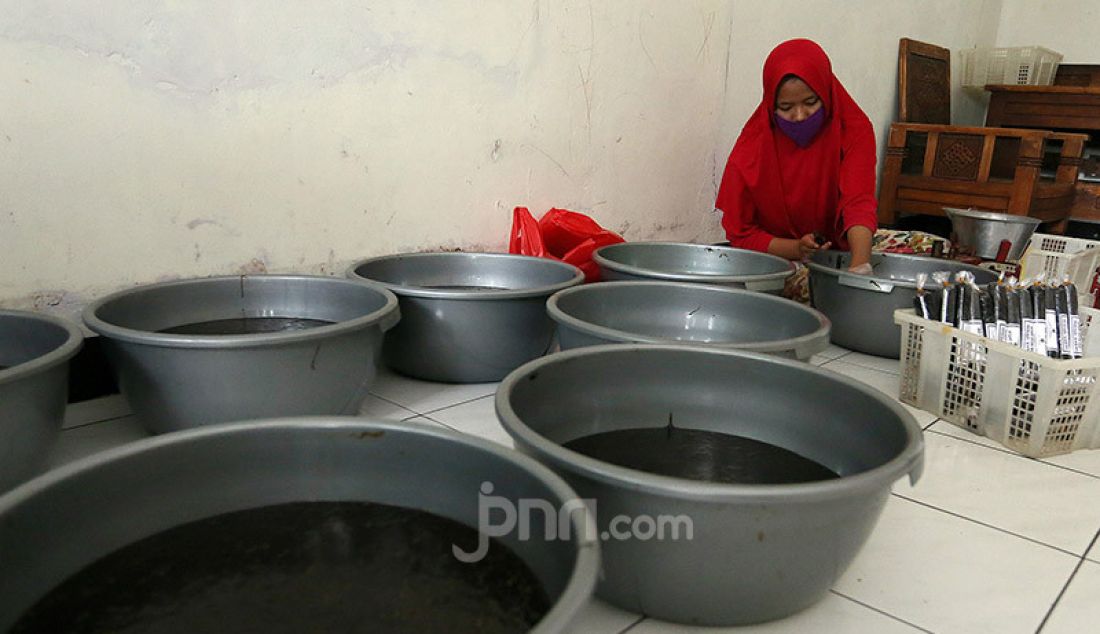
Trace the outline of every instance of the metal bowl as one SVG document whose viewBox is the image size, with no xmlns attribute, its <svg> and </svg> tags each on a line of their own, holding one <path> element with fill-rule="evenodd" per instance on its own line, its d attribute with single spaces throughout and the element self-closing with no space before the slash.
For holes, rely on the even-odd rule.
<svg viewBox="0 0 1100 634">
<path fill-rule="evenodd" d="M 339 278 L 283 275 L 261 275 L 205 278 L 155 284 L 117 292 L 86 307 L 83 317 L 89 328 L 103 336 L 108 359 L 118 376 L 120 387 L 135 413 L 152 434 L 221 422 L 279 416 L 355 414 L 376 375 L 376 361 L 385 331 L 393 327 L 400 317 L 396 296 L 379 286 Z M 333 322 L 310 329 L 234 335 L 168 334 L 160 331 L 183 325 L 224 319 L 275 317 Z"/>
<path fill-rule="evenodd" d="M 957 246 L 967 250 L 973 250 L 974 254 L 984 259 L 992 260 L 997 258 L 1004 242 L 1008 242 L 1008 250 L 1004 260 L 1009 261 L 1018 261 L 1023 255 L 1033 234 L 1041 223 L 1039 219 L 1026 216 L 1005 214 L 979 210 L 943 207 L 946 214 L 951 220 L 954 235 L 953 240 Z"/>
<path fill-rule="evenodd" d="M 558 326 L 558 339 L 563 350 L 584 346 L 611 343 L 664 343 L 689 342 L 724 348 L 751 350 L 805 360 L 825 349 L 829 341 L 830 321 L 818 311 L 789 300 L 745 290 L 687 283 L 642 281 L 593 284 L 561 290 L 547 301 L 547 311 Z"/>
<path fill-rule="evenodd" d="M 912 308 L 917 286 L 916 279 L 919 273 L 931 274 L 940 271 L 950 272 L 952 276 L 959 271 L 970 271 L 979 285 L 998 279 L 996 273 L 986 269 L 949 260 L 909 255 L 888 253 L 872 254 L 871 261 L 873 271 L 870 276 L 847 273 L 850 253 L 829 250 L 816 253 L 807 263 L 810 270 L 810 288 L 812 305 L 826 315 L 832 323 L 831 341 L 836 345 L 873 355 L 891 358 L 900 357 L 900 329 L 893 321 L 893 312 L 900 308 Z"/>
<path fill-rule="evenodd" d="M 700 283 L 726 286 L 780 295 L 787 279 L 795 270 L 793 263 L 777 256 L 754 251 L 722 246 L 666 242 L 627 242 L 602 247 L 593 252 L 593 258 L 600 268 L 602 279 L 606 281 L 636 280 L 656 280 Z"/>
<path fill-rule="evenodd" d="M 781 618 L 819 601 L 845 570 L 871 532 L 896 480 L 906 474 L 915 483 L 923 465 L 922 431 L 905 408 L 869 386 L 803 363 L 755 353 L 688 346 L 619 344 L 568 350 L 524 365 L 504 379 L 496 395 L 496 413 L 518 448 L 558 472 L 585 499 L 594 500 L 600 537 L 623 534 L 611 522 L 644 517 L 669 531 L 630 539 L 605 538 L 602 544 L 603 573 L 596 594 L 617 606 L 665 620 L 702 625 L 738 625 Z M 799 484 L 748 485 L 710 483 L 663 476 L 613 465 L 564 448 L 563 443 L 597 433 L 639 427 L 664 428 L 671 419 L 677 427 L 731 433 L 780 446 L 826 466 L 843 477 Z"/>
<path fill-rule="evenodd" d="M 292 502 L 372 502 L 420 510 L 479 529 L 485 481 L 493 484 L 493 504 L 539 500 L 559 510 L 577 497 L 561 479 L 531 459 L 482 440 L 433 427 L 349 418 L 315 418 L 249 422 L 201 428 L 143 440 L 84 459 L 38 478 L 0 498 L 0 548 L 5 562 L 0 567 L 0 631 L 7 631 L 26 610 L 51 589 L 92 562 L 127 545 L 182 524 L 230 512 Z M 526 538 L 516 531 L 497 537 L 530 568 L 546 590 L 553 606 L 532 632 L 569 632 L 574 615 L 587 603 L 598 573 L 598 543 L 591 538 L 591 517 L 570 513 L 561 526 L 572 531 L 569 539 L 548 538 L 538 530 Z M 336 557 L 356 548 L 334 536 L 318 536 L 317 549 Z M 431 596 L 424 596 L 417 608 L 432 609 Z M 223 584 L 229 586 L 234 570 L 225 570 Z M 128 579 L 118 579 L 118 591 L 126 591 Z"/>
<path fill-rule="evenodd" d="M 386 337 L 383 357 L 390 368 L 410 377 L 442 382 L 469 383 L 498 381 L 520 364 L 545 354 L 553 343 L 554 325 L 545 312 L 545 300 L 556 291 L 582 283 L 584 275 L 577 267 L 551 259 L 496 253 L 439 252 L 399 254 L 368 259 L 352 264 L 347 273 L 350 278 L 369 280 L 384 285 L 399 297 L 403 321 Z"/>
<path fill-rule="evenodd" d="M 69 361 L 83 345 L 83 334 L 72 324 L 52 316 L 22 311 L 0 310 L 0 493 L 28 478 L 44 467 L 49 453 L 56 442 L 62 425 L 68 392 Z"/>
</svg>

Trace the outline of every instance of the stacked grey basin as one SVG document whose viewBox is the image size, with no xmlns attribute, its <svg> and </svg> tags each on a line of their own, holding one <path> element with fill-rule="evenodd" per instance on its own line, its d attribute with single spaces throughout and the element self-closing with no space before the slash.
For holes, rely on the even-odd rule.
<svg viewBox="0 0 1100 634">
<path fill-rule="evenodd" d="M 600 247 L 592 255 L 599 268 L 604 281 L 642 280 L 657 280 L 712 284 L 780 295 L 787 279 L 794 273 L 794 265 L 783 258 L 760 252 L 723 246 L 668 242 L 627 242 Z"/>
<path fill-rule="evenodd" d="M 49 452 L 56 443 L 64 417 L 68 391 L 69 361 L 82 347 L 83 336 L 75 326 L 61 319 L 47 315 L 22 311 L 0 310 L 0 493 L 44 469 Z"/>
<path fill-rule="evenodd" d="M 547 353 L 553 343 L 554 325 L 546 313 L 545 302 L 555 292 L 581 283 L 585 277 L 577 267 L 550 259 L 495 253 L 442 252 L 401 254 L 367 259 L 351 265 L 348 277 L 381 283 L 399 297 L 403 321 L 385 338 L 384 357 L 388 367 L 410 377 L 442 382 L 467 383 L 498 381 L 519 365 Z"/>
<path fill-rule="evenodd" d="M 725 348 L 751 350 L 804 360 L 825 349 L 829 341 L 830 322 L 821 313 L 801 304 L 771 295 L 739 289 L 700 284 L 649 281 L 591 284 L 558 291 L 547 303 L 547 310 L 558 325 L 559 342 L 563 350 L 584 346 L 611 343 L 692 343 Z"/>
<path fill-rule="evenodd" d="M 356 413 L 376 375 L 376 361 L 384 333 L 400 319 L 396 297 L 382 287 L 340 278 L 282 275 L 260 275 L 205 278 L 155 284 L 118 292 L 89 305 L 83 314 L 87 326 L 104 337 L 106 354 L 118 377 L 120 388 L 137 416 L 153 434 L 213 423 L 268 417 Z M 267 317 L 319 320 L 332 323 L 304 330 L 228 335 L 169 334 L 161 331 L 184 325 L 218 320 Z"/>
<path fill-rule="evenodd" d="M 893 312 L 898 309 L 912 309 L 917 287 L 917 274 L 930 275 L 941 270 L 950 273 L 952 281 L 957 272 L 970 271 L 979 285 L 997 280 L 997 274 L 987 269 L 954 261 L 910 255 L 885 253 L 873 254 L 871 260 L 873 271 L 870 275 L 859 275 L 847 272 L 850 253 L 835 251 L 823 251 L 815 254 L 809 262 L 812 305 L 832 321 L 832 341 L 839 346 L 873 355 L 897 359 L 900 355 L 900 329 L 893 321 Z"/>
<path fill-rule="evenodd" d="M 823 598 L 858 552 L 872 530 L 896 480 L 906 475 L 915 483 L 923 465 L 922 431 L 904 407 L 871 387 L 808 364 L 755 353 L 689 346 L 619 344 L 575 349 L 530 362 L 506 377 L 496 395 L 496 413 L 518 448 L 553 468 L 585 499 L 594 501 L 600 536 L 616 535 L 612 520 L 644 518 L 667 532 L 602 541 L 603 574 L 596 594 L 624 609 L 666 620 L 697 625 L 747 624 L 785 617 Z M 828 467 L 841 478 L 794 484 L 749 485 L 702 482 L 654 474 L 610 464 L 562 447 L 567 442 L 593 434 L 632 428 L 665 428 L 672 420 L 677 428 L 706 430 L 746 437 L 782 447 Z"/>
<path fill-rule="evenodd" d="M 186 523 L 236 511 L 297 502 L 355 502 L 378 503 L 424 511 L 477 529 L 484 481 L 492 483 L 493 502 L 519 507 L 523 500 L 538 500 L 560 509 L 576 496 L 562 480 L 537 462 L 490 442 L 434 427 L 350 418 L 308 418 L 245 422 L 194 429 L 143 440 L 83 460 L 38 478 L 0 498 L 0 631 L 6 631 L 44 594 L 92 562 L 129 544 Z M 552 607 L 532 631 L 544 634 L 575 632 L 574 617 L 587 604 L 598 573 L 599 548 L 585 515 L 575 513 L 561 525 L 570 537 L 559 539 L 540 532 L 525 540 L 516 531 L 496 537 L 525 563 L 546 591 Z M 338 561 L 365 545 L 341 542 L 346 530 L 316 537 L 318 549 Z M 237 578 L 230 569 L 210 576 L 209 583 L 229 586 Z M 324 605 L 325 597 L 302 596 L 301 604 Z M 431 596 L 424 596 L 423 609 L 431 610 Z M 246 611 L 270 608 L 262 605 L 241 607 Z M 119 592 L 126 591 L 126 579 L 119 579 Z M 150 614 L 165 610 L 160 604 Z"/>
</svg>

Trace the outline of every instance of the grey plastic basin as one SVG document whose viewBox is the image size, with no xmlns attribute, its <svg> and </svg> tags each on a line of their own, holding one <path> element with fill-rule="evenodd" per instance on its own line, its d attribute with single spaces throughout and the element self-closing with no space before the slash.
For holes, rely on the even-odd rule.
<svg viewBox="0 0 1100 634">
<path fill-rule="evenodd" d="M 606 281 L 639 280 L 656 280 L 712 284 L 780 295 L 786 280 L 795 272 L 793 263 L 774 255 L 725 246 L 667 242 L 627 242 L 600 247 L 592 255 L 600 270 L 602 279 Z"/>
<path fill-rule="evenodd" d="M 829 342 L 830 322 L 821 313 L 799 303 L 773 296 L 744 290 L 707 285 L 671 282 L 642 281 L 592 284 L 561 290 L 547 301 L 547 311 L 558 325 L 559 342 L 563 350 L 584 346 L 611 343 L 695 343 L 724 348 L 750 350 L 805 360 L 825 349 Z"/>
<path fill-rule="evenodd" d="M 284 503 L 326 501 L 383 503 L 424 511 L 478 528 L 482 482 L 491 482 L 496 501 L 543 500 L 559 509 L 576 495 L 563 481 L 536 461 L 486 441 L 434 427 L 350 418 L 306 418 L 219 425 L 146 439 L 74 463 L 35 479 L 0 498 L 0 548 L 4 563 L 0 568 L 0 631 L 5 631 L 46 592 L 93 561 L 131 543 L 185 523 L 230 512 Z M 547 539 L 540 531 L 523 540 L 516 531 L 498 538 L 524 561 L 542 583 L 553 606 L 532 631 L 542 633 L 568 632 L 575 615 L 588 601 L 598 573 L 598 543 L 591 539 L 590 518 L 582 514 L 568 515 L 568 527 L 575 539 Z M 321 542 L 337 557 L 337 543 Z M 424 597 L 425 610 L 431 608 L 431 597 Z M 120 592 L 128 580 L 119 579 Z"/>
<path fill-rule="evenodd" d="M 568 350 L 524 365 L 504 379 L 496 395 L 496 413 L 518 448 L 558 472 L 583 498 L 595 500 L 597 529 L 604 535 L 622 535 L 621 525 L 610 525 L 617 518 L 647 518 L 667 532 L 602 541 L 603 575 L 596 594 L 622 608 L 665 620 L 702 625 L 747 624 L 785 617 L 822 599 L 848 566 L 871 532 L 896 480 L 907 475 L 915 484 L 924 462 L 921 429 L 902 406 L 865 384 L 803 363 L 755 353 L 689 346 L 619 344 Z M 666 426 L 671 417 L 677 427 L 730 433 L 778 445 L 827 466 L 843 477 L 801 484 L 741 485 L 702 482 L 656 475 L 603 462 L 564 448 L 563 444 L 580 437 L 618 429 Z"/>
<path fill-rule="evenodd" d="M 400 298 L 402 321 L 385 340 L 384 359 L 389 367 L 409 377 L 442 382 L 469 383 L 498 381 L 521 364 L 546 353 L 552 344 L 555 325 L 546 314 L 545 301 L 553 292 L 582 283 L 584 274 L 574 266 L 549 259 L 497 253 L 440 252 L 399 254 L 368 259 L 353 264 L 348 271 L 348 277 L 379 282 Z"/>
<path fill-rule="evenodd" d="M 877 356 L 897 359 L 900 355 L 900 329 L 893 321 L 893 312 L 900 308 L 912 309 L 916 290 L 917 274 L 949 271 L 953 282 L 955 273 L 966 270 L 972 272 L 978 285 L 997 280 L 997 274 L 986 269 L 949 260 L 901 254 L 872 254 L 873 275 L 855 275 L 847 272 L 850 254 L 831 250 L 816 253 L 808 262 L 812 305 L 832 321 L 831 341 L 839 346 Z"/>
<path fill-rule="evenodd" d="M 152 434 L 221 422 L 283 416 L 355 414 L 374 379 L 383 336 L 400 318 L 396 296 L 380 286 L 338 278 L 284 275 L 260 275 L 205 278 L 162 283 L 121 291 L 89 305 L 83 313 L 87 326 L 104 337 L 106 356 L 117 374 L 121 390 L 137 416 Z M 276 317 L 330 321 L 328 325 L 303 330 L 233 335 L 168 334 L 159 331 L 187 324 L 239 318 Z"/>
<path fill-rule="evenodd" d="M 24 311 L 0 310 L 0 369 L 0 388 L 0 493 L 44 469 L 49 452 L 56 443 L 64 417 L 68 391 L 69 361 L 81 348 L 84 338 L 75 325 L 56 317 Z"/>
</svg>

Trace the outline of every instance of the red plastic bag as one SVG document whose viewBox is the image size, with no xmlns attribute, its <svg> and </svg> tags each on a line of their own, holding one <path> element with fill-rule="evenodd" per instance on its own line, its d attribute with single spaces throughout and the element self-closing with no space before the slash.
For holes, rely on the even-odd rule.
<svg viewBox="0 0 1100 634">
<path fill-rule="evenodd" d="M 556 256 L 561 257 L 587 239 L 607 233 L 600 225 L 586 215 L 564 209 L 552 208 L 539 221 L 539 228 L 545 245 L 548 251 Z"/>
<path fill-rule="evenodd" d="M 600 247 L 624 241 L 618 234 L 604 229 L 591 218 L 583 214 L 563 209 L 554 208 L 549 211 L 536 224 L 527 207 L 515 207 L 509 252 L 558 259 L 578 267 L 584 272 L 587 282 L 599 281 L 599 270 L 592 258 L 593 251 Z"/>
<path fill-rule="evenodd" d="M 545 248 L 538 223 L 526 207 L 515 207 L 513 214 L 513 220 L 509 248 L 509 253 L 540 257 L 550 257 Z"/>
<path fill-rule="evenodd" d="M 584 272 L 587 282 L 600 281 L 599 267 L 591 256 L 595 250 L 606 245 L 625 241 L 622 237 L 610 231 L 603 231 L 598 235 L 588 238 L 563 255 L 561 259 L 566 262 L 578 267 Z"/>
</svg>

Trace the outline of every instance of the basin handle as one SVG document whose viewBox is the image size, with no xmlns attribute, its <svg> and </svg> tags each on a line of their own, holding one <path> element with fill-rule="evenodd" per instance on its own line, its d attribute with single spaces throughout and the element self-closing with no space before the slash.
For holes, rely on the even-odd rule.
<svg viewBox="0 0 1100 634">
<path fill-rule="evenodd" d="M 905 470 L 909 478 L 910 486 L 915 486 L 921 477 L 924 469 L 923 451 L 917 451 L 914 455 L 910 457 L 906 465 Z"/>
<path fill-rule="evenodd" d="M 838 277 L 839 284 L 844 286 L 881 293 L 891 293 L 894 287 L 894 284 L 884 282 L 876 278 L 858 275 L 851 275 L 842 273 Z"/>
<path fill-rule="evenodd" d="M 785 280 L 769 280 L 765 281 L 748 281 L 744 282 L 744 287 L 746 290 L 767 293 L 778 290 L 782 290 L 785 285 Z"/>
</svg>

